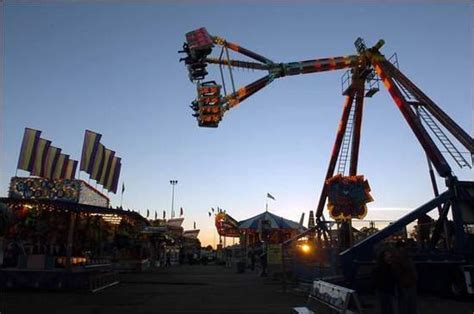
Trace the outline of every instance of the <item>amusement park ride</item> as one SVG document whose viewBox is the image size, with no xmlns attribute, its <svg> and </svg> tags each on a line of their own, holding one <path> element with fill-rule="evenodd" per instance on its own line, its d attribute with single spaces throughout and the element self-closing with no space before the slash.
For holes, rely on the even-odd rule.
<svg viewBox="0 0 474 314">
<path fill-rule="evenodd" d="M 278 78 L 289 76 L 337 70 L 348 69 L 343 76 L 343 94 L 345 98 L 343 109 L 324 182 L 316 212 L 316 226 L 312 231 L 323 237 L 327 236 L 327 223 L 322 213 L 327 201 L 330 216 L 345 225 L 346 234 L 340 234 L 340 259 L 343 273 L 347 279 L 352 281 L 356 275 L 358 265 L 374 260 L 373 246 L 432 210 L 437 209 L 439 216 L 430 239 L 430 249 L 416 257 L 420 261 L 443 260 L 450 270 L 460 272 L 466 279 L 465 291 L 474 293 L 471 279 L 474 279 L 474 181 L 458 181 L 442 152 L 446 152 L 458 166 L 471 168 L 471 164 L 457 147 L 463 147 L 474 157 L 474 139 L 465 131 L 399 70 L 396 57 L 387 59 L 379 52 L 385 41 L 380 40 L 370 49 L 360 37 L 355 42 L 357 53 L 353 55 L 285 63 L 277 63 L 265 57 L 217 36 L 211 36 L 204 27 L 186 34 L 186 41 L 181 52 L 187 55 L 179 61 L 184 61 L 188 69 L 190 81 L 197 84 L 197 97 L 191 105 L 200 127 L 218 127 L 225 113 Z M 364 97 L 371 97 L 379 91 L 379 82 L 383 83 L 426 154 L 435 198 L 380 231 L 353 245 L 351 235 L 351 218 L 364 218 L 366 212 L 366 203 L 372 201 L 368 184 L 363 177 L 357 174 L 359 149 L 364 102 Z M 236 90 L 232 68 L 243 68 L 268 72 L 264 77 Z M 222 85 L 213 81 L 203 81 L 207 74 L 207 64 L 218 64 Z M 452 214 L 455 242 L 451 245 L 447 239 L 447 220 L 449 209 Z M 441 178 L 445 179 L 447 190 L 439 194 L 433 167 Z M 235 60 L 230 58 L 229 49 L 254 60 L 252 61 Z M 229 71 L 231 86 L 227 88 L 224 78 L 224 67 Z M 220 47 L 219 57 L 209 56 L 216 47 Z M 440 246 L 439 242 L 444 236 L 445 244 Z"/>
</svg>

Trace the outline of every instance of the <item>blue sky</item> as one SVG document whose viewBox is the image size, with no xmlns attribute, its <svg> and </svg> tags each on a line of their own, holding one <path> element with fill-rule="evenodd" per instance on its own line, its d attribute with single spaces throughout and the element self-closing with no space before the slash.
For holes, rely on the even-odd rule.
<svg viewBox="0 0 474 314">
<path fill-rule="evenodd" d="M 360 35 L 371 45 L 381 38 L 387 42 L 381 51 L 387 56 L 397 51 L 401 70 L 463 127 L 472 134 L 472 54 L 470 24 L 471 11 L 468 2 L 420 4 L 380 4 L 364 3 L 350 4 L 265 2 L 260 4 L 235 4 L 179 2 L 105 3 L 79 2 L 71 4 L 56 2 L 41 5 L 15 4 L 7 1 L 4 13 L 5 33 L 3 126 L 4 130 L 0 190 L 2 196 L 7 194 L 9 178 L 14 174 L 24 127 L 40 129 L 45 137 L 78 160 L 84 132 L 88 128 L 103 134 L 102 143 L 115 151 L 123 160 L 121 181 L 125 182 L 124 206 L 138 210 L 169 210 L 171 202 L 170 178 L 179 180 L 176 190 L 176 206 L 184 208 L 186 218 L 185 227 L 191 228 L 194 220 L 202 231 L 202 242 L 212 242 L 212 222 L 208 217 L 209 207 L 221 206 L 239 220 L 252 216 L 264 209 L 266 192 L 270 192 L 278 200 L 270 204 L 271 211 L 297 221 L 302 211 L 314 210 L 320 192 L 343 103 L 340 84 L 341 71 L 279 79 L 226 115 L 218 129 L 199 129 L 188 106 L 195 96 L 195 88 L 187 78 L 187 73 L 177 54 L 188 31 L 205 26 L 212 35 L 218 35 L 280 62 L 354 54 L 353 41 Z M 386 91 L 382 91 L 366 101 L 359 165 L 359 170 L 370 182 L 375 202 L 370 205 L 374 213 L 379 209 L 408 209 L 424 203 L 432 196 L 424 153 Z M 238 84 L 250 82 L 260 73 L 236 72 Z M 454 172 L 462 179 L 472 179 L 472 171 L 459 169 L 453 165 Z M 120 197 L 111 195 L 113 203 L 118 205 Z"/>
</svg>

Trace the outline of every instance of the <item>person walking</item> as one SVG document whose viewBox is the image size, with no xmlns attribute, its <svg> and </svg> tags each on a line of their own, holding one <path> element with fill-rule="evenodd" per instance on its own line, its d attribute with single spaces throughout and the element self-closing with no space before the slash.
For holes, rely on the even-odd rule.
<svg viewBox="0 0 474 314">
<path fill-rule="evenodd" d="M 226 265 L 226 268 L 232 268 L 232 253 L 231 249 L 227 248 L 225 248 Z"/>
<path fill-rule="evenodd" d="M 374 282 L 377 294 L 379 304 L 380 314 L 397 314 L 396 289 L 396 282 L 395 273 L 393 267 L 393 253 L 388 249 L 384 249 L 379 253 L 377 261 L 377 265 L 374 272 Z"/>
<path fill-rule="evenodd" d="M 393 264 L 396 275 L 398 298 L 398 306 L 401 314 L 417 314 L 417 275 L 415 265 L 409 256 L 404 242 L 399 240 L 396 244 L 396 252 Z"/>
<path fill-rule="evenodd" d="M 171 265 L 171 255 L 169 251 L 167 251 L 165 256 L 166 262 L 165 267 L 170 267 Z"/>
</svg>

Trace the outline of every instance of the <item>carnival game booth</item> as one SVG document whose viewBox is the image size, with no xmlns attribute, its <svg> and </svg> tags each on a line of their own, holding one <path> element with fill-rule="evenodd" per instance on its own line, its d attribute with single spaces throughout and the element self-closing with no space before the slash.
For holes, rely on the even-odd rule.
<svg viewBox="0 0 474 314">
<path fill-rule="evenodd" d="M 184 220 L 183 216 L 179 218 L 171 218 L 166 221 L 166 234 L 167 238 L 166 247 L 166 258 L 171 265 L 176 265 L 182 263 L 184 259 L 183 250 L 182 251 L 183 243 L 183 237 L 184 229 L 182 226 Z"/>
<path fill-rule="evenodd" d="M 183 252 L 185 262 L 191 264 L 195 264 L 201 262 L 201 243 L 198 237 L 200 231 L 198 228 L 193 230 L 187 230 L 183 232 L 182 250 Z M 203 263 L 207 263 L 207 260 L 202 260 Z"/>
<path fill-rule="evenodd" d="M 133 246 L 136 235 L 148 222 L 136 212 L 110 208 L 108 198 L 82 180 L 51 180 L 34 177 L 13 177 L 10 184 L 9 197 L 0 199 L 5 206 L 1 213 L 4 228 L 1 232 L 2 240 L 2 249 L 0 277 L 0 286 L 4 288 L 34 288 L 58 290 L 75 289 L 95 291 L 118 283 L 118 276 L 112 269 L 113 261 L 125 254 L 140 254 L 138 248 Z"/>
<path fill-rule="evenodd" d="M 219 264 L 224 264 L 228 258 L 229 252 L 224 250 L 226 242 L 225 242 L 227 237 L 236 238 L 241 238 L 241 233 L 238 227 L 238 221 L 236 220 L 224 211 L 219 209 L 215 217 L 215 224 L 217 231 L 219 235 L 220 242 L 217 246 L 216 251 L 216 262 Z M 232 256 L 235 256 L 237 252 L 232 252 Z M 241 249 L 239 249 L 238 254 L 239 256 L 240 254 Z M 224 240 L 222 244 L 222 236 Z"/>
</svg>

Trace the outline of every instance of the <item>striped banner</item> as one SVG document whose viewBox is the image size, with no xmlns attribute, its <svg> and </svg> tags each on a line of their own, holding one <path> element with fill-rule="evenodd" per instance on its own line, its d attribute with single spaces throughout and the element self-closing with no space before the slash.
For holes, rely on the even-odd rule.
<svg viewBox="0 0 474 314">
<path fill-rule="evenodd" d="M 41 138 L 40 138 L 37 145 L 34 156 L 33 165 L 33 167 L 31 171 L 31 174 L 35 176 L 41 176 L 43 171 L 44 163 L 46 159 L 50 145 L 51 145 L 51 141 Z"/>
<path fill-rule="evenodd" d="M 117 192 L 118 180 L 119 182 L 120 176 L 120 171 L 122 168 L 122 163 L 119 157 L 119 161 L 117 162 L 117 166 L 115 167 L 114 176 L 114 180 L 112 183 L 112 192 L 116 194 Z"/>
<path fill-rule="evenodd" d="M 104 162 L 105 146 L 100 143 L 99 143 L 97 152 L 95 155 L 92 171 L 90 174 L 92 179 L 98 181 L 102 172 Z"/>
<path fill-rule="evenodd" d="M 75 179 L 76 170 L 77 170 L 78 161 L 70 159 L 68 159 L 65 170 L 63 179 Z"/>
<path fill-rule="evenodd" d="M 111 192 L 116 193 L 117 191 L 121 167 L 121 158 L 119 157 L 114 157 L 111 167 L 111 171 L 110 171 L 106 186 L 104 187 Z"/>
<path fill-rule="evenodd" d="M 106 187 L 112 163 L 114 159 L 115 152 L 106 148 L 104 150 L 104 160 L 100 177 L 98 182 L 103 186 Z"/>
<path fill-rule="evenodd" d="M 54 169 L 52 178 L 55 179 L 60 179 L 64 178 L 63 172 L 64 173 L 65 173 L 69 158 L 69 155 L 64 154 L 60 154 L 58 158 L 58 160 Z"/>
<path fill-rule="evenodd" d="M 85 172 L 91 174 L 93 167 L 96 158 L 100 140 L 102 135 L 86 129 L 85 133 L 83 146 L 82 151 L 80 167 L 80 170 Z"/>
<path fill-rule="evenodd" d="M 35 153 L 36 148 L 41 135 L 41 131 L 36 130 L 28 128 L 25 128 L 25 130 L 21 148 L 18 162 L 17 169 L 29 171 L 33 170 L 33 165 Z"/>
<path fill-rule="evenodd" d="M 61 152 L 61 149 L 53 146 L 50 146 L 45 159 L 42 169 L 41 177 L 51 179 L 52 177 Z"/>
</svg>

